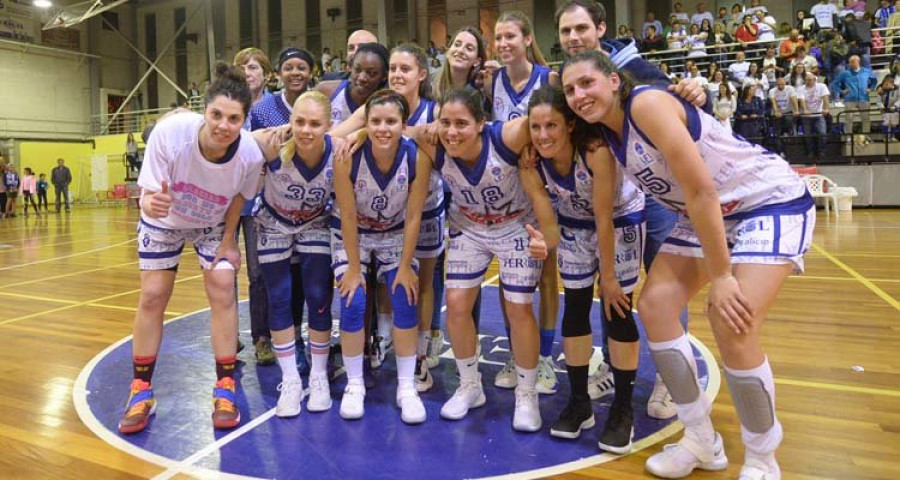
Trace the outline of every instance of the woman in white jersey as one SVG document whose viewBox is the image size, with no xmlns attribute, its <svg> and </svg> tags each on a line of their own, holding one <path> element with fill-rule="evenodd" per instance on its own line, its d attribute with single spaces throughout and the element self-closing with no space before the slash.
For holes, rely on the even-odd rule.
<svg viewBox="0 0 900 480">
<path fill-rule="evenodd" d="M 810 245 L 816 210 L 805 185 L 782 158 L 732 135 L 717 120 L 665 93 L 648 87 L 633 87 L 604 56 L 592 52 L 577 55 L 568 61 L 562 75 L 567 103 L 588 124 L 600 124 L 611 151 L 594 172 L 597 178 L 615 175 L 616 159 L 627 176 L 661 203 L 683 214 L 653 265 L 638 301 L 638 311 L 646 329 L 655 363 L 676 404 L 679 418 L 686 426 L 683 440 L 648 459 L 646 469 L 667 479 L 687 476 L 696 468 L 717 471 L 728 467 L 721 436 L 714 431 L 710 418 L 711 403 L 699 387 L 693 353 L 684 331 L 677 321 L 678 313 L 701 288 L 709 283 L 708 308 L 710 321 L 725 365 L 726 377 L 741 423 L 746 453 L 740 479 L 780 479 L 780 471 L 774 454 L 783 434 L 774 412 L 774 383 L 771 369 L 759 342 L 760 331 L 768 310 L 791 271 L 803 272 L 803 256 Z"/>
<path fill-rule="evenodd" d="M 333 126 L 337 126 L 351 116 L 359 106 L 365 105 L 371 95 L 383 87 L 387 78 L 388 60 L 388 52 L 385 47 L 377 43 L 365 43 L 358 47 L 351 60 L 349 78 L 345 80 L 326 81 L 317 85 L 316 89 L 331 98 L 332 108 L 331 117 Z"/>
<path fill-rule="evenodd" d="M 250 108 L 251 94 L 243 75 L 238 69 L 221 64 L 216 67 L 217 77 L 206 93 L 207 106 L 203 115 L 192 113 L 177 113 L 158 123 L 148 141 L 144 163 L 138 182 L 141 187 L 141 218 L 138 225 L 138 254 L 141 273 L 141 292 L 133 332 L 133 378 L 126 410 L 118 425 L 121 433 L 135 433 L 143 430 L 156 409 L 151 380 L 163 331 L 164 312 L 173 289 L 180 256 L 186 241 L 192 242 L 203 271 L 204 283 L 211 310 L 211 338 L 216 364 L 217 381 L 213 393 L 213 423 L 216 428 L 233 428 L 240 423 L 240 412 L 236 404 L 234 375 L 237 338 L 237 316 L 234 289 L 235 271 L 239 268 L 240 260 L 235 233 L 244 201 L 255 196 L 263 155 L 251 134 L 241 129 Z"/>
<path fill-rule="evenodd" d="M 291 266 L 292 255 L 297 255 L 299 269 L 303 275 L 302 289 L 308 306 L 310 345 L 312 364 L 309 380 L 308 410 L 315 412 L 328 410 L 332 404 L 326 368 L 332 327 L 331 307 L 333 288 L 329 226 L 330 222 L 334 172 L 333 157 L 343 140 L 333 138 L 326 133 L 330 126 L 330 100 L 320 92 L 303 93 L 293 105 L 290 123 L 292 137 L 280 150 L 266 151 L 266 173 L 257 216 L 257 251 L 268 298 L 268 319 L 278 364 L 282 371 L 282 382 L 279 386 L 280 393 L 275 415 L 282 417 L 297 416 L 301 411 L 301 401 L 304 395 L 302 382 L 295 363 L 296 346 L 291 303 L 294 277 Z"/>
<path fill-rule="evenodd" d="M 396 355 L 398 382 L 396 401 L 402 412 L 401 419 L 406 423 L 420 423 L 425 421 L 426 413 L 414 383 L 416 357 L 418 281 L 415 271 L 415 250 L 430 179 L 431 159 L 421 153 L 414 142 L 401 136 L 409 115 L 409 107 L 404 97 L 397 92 L 383 90 L 373 94 L 366 105 L 366 130 L 368 138 L 363 147 L 353 155 L 352 161 L 340 161 L 335 164 L 335 193 L 337 201 L 332 224 L 332 245 L 333 267 L 341 295 L 341 336 L 342 352 L 348 380 L 340 408 L 340 415 L 346 419 L 357 419 L 363 417 L 366 389 L 363 378 L 364 321 L 367 295 L 372 294 L 364 279 L 368 270 L 375 270 L 378 281 L 389 284 L 394 324 L 393 335 Z"/>
<path fill-rule="evenodd" d="M 532 303 L 547 248 L 555 248 L 559 235 L 549 199 L 533 205 L 521 187 L 518 174 L 518 156 L 530 140 L 526 116 L 509 122 L 486 123 L 479 94 L 469 89 L 455 89 L 444 95 L 440 107 L 439 130 L 440 143 L 436 147 L 425 141 L 424 127 L 410 129 L 424 151 L 432 156 L 452 194 L 450 209 L 450 242 L 447 260 L 447 287 L 448 325 L 461 384 L 441 409 L 441 417 L 452 420 L 464 419 L 469 409 L 485 405 L 485 398 L 478 369 L 476 330 L 472 312 L 484 276 L 495 255 L 498 259 L 506 313 L 510 321 L 512 346 L 516 353 L 517 386 L 513 429 L 534 433 L 542 427 L 536 388 L 539 338 Z M 536 217 L 543 233 L 531 227 Z"/>
<path fill-rule="evenodd" d="M 432 335 L 432 321 L 440 316 L 440 308 L 443 295 L 443 270 L 442 259 L 444 248 L 444 188 L 439 172 L 432 171 L 429 186 L 429 193 L 425 203 L 416 251 L 416 257 L 418 261 L 419 289 L 418 315 L 419 321 L 417 346 L 416 385 L 419 392 L 428 391 L 433 384 L 426 359 L 431 341 L 441 337 Z M 430 88 L 426 54 L 421 48 L 413 44 L 402 44 L 392 50 L 389 62 L 388 82 L 391 90 L 401 94 L 407 100 L 411 113 L 407 121 L 408 126 L 426 125 L 434 121 L 435 102 L 429 98 Z M 390 299 L 383 284 L 379 284 L 378 321 L 378 336 L 385 338 L 390 336 L 391 320 Z M 351 117 L 333 130 L 332 135 L 345 136 L 365 126 L 365 108 L 358 108 Z M 379 354 L 384 355 L 384 350 L 379 348 Z"/>
<path fill-rule="evenodd" d="M 533 143 L 539 156 L 537 169 L 523 168 L 520 174 L 529 197 L 554 195 L 561 237 L 558 249 L 558 263 L 564 287 L 565 306 L 562 329 L 565 358 L 571 391 L 569 403 L 551 428 L 551 435 L 563 438 L 578 438 L 582 429 L 594 426 L 593 410 L 587 388 L 589 361 L 593 350 L 590 320 L 595 280 L 599 271 L 607 324 L 603 329 L 609 338 L 610 362 L 614 378 L 615 397 L 599 443 L 604 450 L 621 454 L 630 452 L 633 420 L 632 393 L 638 364 L 639 334 L 632 312 L 632 293 L 638 282 L 645 237 L 644 194 L 630 181 L 621 176 L 593 178 L 593 169 L 601 156 L 573 143 L 572 136 L 577 118 L 567 104 L 561 89 L 548 86 L 536 91 L 529 103 L 528 117 Z M 600 270 L 597 248 L 605 250 L 604 258 L 615 258 L 614 265 Z"/>
<path fill-rule="evenodd" d="M 549 68 L 533 34 L 533 28 L 527 16 L 522 11 L 508 11 L 501 15 L 495 25 L 495 48 L 504 66 L 497 70 L 493 76 L 485 79 L 484 91 L 492 105 L 492 120 L 505 122 L 526 115 L 528 102 L 533 92 L 544 85 L 559 85 L 559 75 Z M 559 305 L 556 262 L 545 262 L 541 275 L 539 312 L 540 328 L 540 354 L 538 375 L 538 392 L 545 394 L 556 393 L 557 380 L 551 355 L 555 334 Z M 514 354 L 512 350 L 503 369 L 498 372 L 494 382 L 496 386 L 503 388 L 515 388 L 517 384 Z M 555 259 L 556 252 L 551 250 L 548 255 Z"/>
</svg>

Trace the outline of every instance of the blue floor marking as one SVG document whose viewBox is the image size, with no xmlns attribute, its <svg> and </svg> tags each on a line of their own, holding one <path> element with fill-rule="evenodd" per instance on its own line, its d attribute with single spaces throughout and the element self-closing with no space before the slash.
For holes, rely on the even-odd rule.
<svg viewBox="0 0 900 480">
<path fill-rule="evenodd" d="M 389 359 L 375 374 L 378 386 L 367 393 L 365 418 L 358 421 L 343 421 L 338 412 L 345 379 L 342 375 L 332 382 L 333 409 L 323 413 L 303 412 L 298 418 L 284 419 L 273 417 L 192 465 L 228 474 L 270 478 L 418 478 L 424 475 L 433 480 L 495 476 L 551 467 L 600 454 L 596 444 L 610 405 L 611 395 L 593 403 L 598 425 L 574 441 L 555 439 L 548 432 L 568 399 L 568 383 L 562 361 L 557 361 L 559 385 L 558 394 L 539 397 L 544 427 L 536 434 L 517 433 L 511 429 L 514 392 L 493 387 L 493 377 L 502 366 L 482 362 L 481 369 L 488 404 L 470 412 L 467 418 L 454 422 L 439 418 L 440 406 L 450 397 L 458 383 L 451 360 L 445 358 L 433 371 L 435 387 L 422 395 L 429 419 L 418 427 L 402 424 L 395 402 L 396 372 L 392 354 Z M 85 372 L 86 401 L 91 413 L 108 432 L 140 449 L 176 462 L 183 461 L 231 432 L 212 429 L 210 396 L 215 378 L 209 334 L 209 312 L 204 310 L 167 324 L 153 381 L 159 410 L 144 433 L 121 437 L 116 428 L 127 397 L 131 373 L 130 339 L 98 357 L 93 369 Z M 244 361 L 238 376 L 238 402 L 244 425 L 275 406 L 280 373 L 278 366 L 256 367 L 248 334 L 241 336 L 248 348 L 238 356 Z M 506 352 L 491 353 L 494 347 L 508 348 L 504 329 L 495 287 L 485 287 L 481 327 L 483 360 L 502 363 L 506 358 Z M 657 421 L 646 416 L 646 405 L 655 375 L 650 354 L 644 343 L 634 396 L 636 441 L 658 432 L 672 421 Z M 707 363 L 695 350 L 703 386 L 708 381 Z M 249 326 L 246 301 L 240 307 L 242 330 Z M 594 309 L 595 344 L 599 345 L 598 308 Z M 553 358 L 561 354 L 561 338 L 557 336 Z"/>
</svg>

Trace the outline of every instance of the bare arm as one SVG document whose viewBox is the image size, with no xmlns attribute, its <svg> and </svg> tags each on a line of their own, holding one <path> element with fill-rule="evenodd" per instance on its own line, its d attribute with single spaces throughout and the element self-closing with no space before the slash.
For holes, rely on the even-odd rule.
<svg viewBox="0 0 900 480">
<path fill-rule="evenodd" d="M 358 107 L 350 117 L 331 129 L 329 133 L 334 136 L 346 138 L 352 133 L 360 129 L 364 128 L 366 124 L 365 119 L 365 107 Z"/>
<path fill-rule="evenodd" d="M 221 259 L 225 259 L 233 266 L 235 271 L 240 270 L 241 258 L 240 251 L 237 246 L 236 232 L 240 219 L 241 212 L 245 203 L 245 199 L 241 194 L 237 194 L 233 198 L 225 214 L 225 225 L 222 239 L 210 268 L 214 269 Z"/>
<path fill-rule="evenodd" d="M 341 80 L 331 80 L 323 82 L 316 85 L 315 90 L 320 92 L 324 94 L 330 98 L 338 88 L 342 82 Z"/>
<path fill-rule="evenodd" d="M 502 131 L 502 139 L 507 148 L 516 154 L 520 154 L 525 147 L 531 142 L 530 132 L 528 126 L 528 116 L 522 116 L 504 123 Z"/>
<path fill-rule="evenodd" d="M 549 195 L 544 186 L 544 182 L 535 168 L 520 168 L 519 173 L 521 185 L 531 202 L 548 250 L 551 250 L 558 245 L 560 238 L 559 230 L 554 210 Z"/>
</svg>

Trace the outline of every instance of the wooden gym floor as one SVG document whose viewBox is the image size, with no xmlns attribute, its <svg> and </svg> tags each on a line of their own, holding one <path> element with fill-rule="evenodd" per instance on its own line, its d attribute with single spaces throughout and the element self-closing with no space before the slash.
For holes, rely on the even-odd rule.
<svg viewBox="0 0 900 480">
<path fill-rule="evenodd" d="M 105 347 L 130 334 L 139 291 L 135 238 L 136 211 L 120 208 L 92 209 L 76 206 L 72 214 L 0 220 L 0 380 L 0 478 L 148 478 L 165 469 L 123 453 L 94 435 L 78 418 L 71 398 L 74 381 L 86 363 Z M 765 335 L 766 349 L 776 374 L 778 414 L 787 434 L 778 455 L 786 479 L 900 479 L 900 264 L 900 210 L 858 210 L 835 219 L 820 212 L 813 247 L 806 258 L 807 275 L 789 279 L 771 313 Z M 727 388 L 722 387 L 715 404 L 714 421 L 729 448 L 731 466 L 726 472 L 696 474 L 697 479 L 735 478 L 743 460 L 739 426 Z M 166 318 L 171 318 L 207 307 L 201 277 L 192 254 L 186 256 Z M 561 476 L 574 479 L 648 478 L 642 467 L 647 456 L 659 450 L 659 445 L 619 460 Z M 691 303 L 691 331 L 708 346 L 714 347 L 711 332 L 702 314 L 704 293 Z"/>
</svg>

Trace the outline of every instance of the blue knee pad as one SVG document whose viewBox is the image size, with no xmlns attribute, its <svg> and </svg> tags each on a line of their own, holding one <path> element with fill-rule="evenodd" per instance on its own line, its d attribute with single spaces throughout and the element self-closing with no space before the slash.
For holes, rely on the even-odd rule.
<svg viewBox="0 0 900 480">
<path fill-rule="evenodd" d="M 277 262 L 260 264 L 260 268 L 267 292 L 269 328 L 274 331 L 278 331 L 290 328 L 293 324 L 291 312 L 291 276 L 289 259 Z"/>
<path fill-rule="evenodd" d="M 435 264 L 433 283 L 434 297 L 431 328 L 433 330 L 441 330 L 441 318 L 444 302 L 444 293 L 445 289 L 444 282 L 445 278 L 444 274 L 445 268 L 445 251 L 439 255 L 436 265 Z"/>
<path fill-rule="evenodd" d="M 331 307 L 333 296 L 333 274 L 330 264 L 331 260 L 329 255 L 321 254 L 301 254 L 301 260 L 300 265 L 304 279 L 303 284 L 303 296 L 308 307 L 308 319 L 310 329 L 318 331 L 330 331 L 332 323 Z"/>
<path fill-rule="evenodd" d="M 366 305 L 366 293 L 361 285 L 356 291 L 351 304 L 347 306 L 346 298 L 340 298 L 341 310 L 341 315 L 340 324 L 341 330 L 351 333 L 360 331 L 364 328 L 364 324 Z M 368 288 L 375 288 L 373 286 Z"/>
<path fill-rule="evenodd" d="M 398 286 L 390 295 L 393 310 L 394 326 L 400 329 L 407 329 L 414 328 L 418 325 L 417 309 L 416 305 L 410 305 L 406 290 L 402 286 Z M 392 289 L 397 273 L 397 269 L 393 269 L 385 273 L 385 282 L 388 288 Z"/>
</svg>

